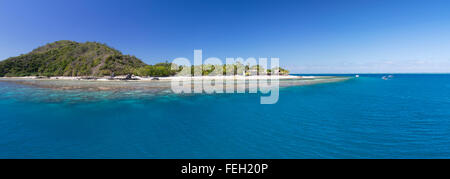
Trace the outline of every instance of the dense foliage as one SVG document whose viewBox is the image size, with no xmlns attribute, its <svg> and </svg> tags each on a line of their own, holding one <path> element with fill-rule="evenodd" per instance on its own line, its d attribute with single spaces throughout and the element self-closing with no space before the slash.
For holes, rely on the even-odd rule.
<svg viewBox="0 0 450 179">
<path fill-rule="evenodd" d="M 138 76 L 145 76 L 160 77 L 173 76 L 182 69 L 183 68 L 179 68 L 180 70 L 172 70 L 172 63 L 164 62 L 166 63 L 160 63 L 153 65 L 146 65 L 137 69 L 132 73 Z"/>
<path fill-rule="evenodd" d="M 271 69 L 266 69 L 258 65 L 251 66 L 249 65 L 244 65 L 238 62 L 234 64 L 218 65 L 212 65 L 210 64 L 194 66 L 179 66 L 177 75 L 186 76 L 192 75 L 193 76 L 204 76 L 208 75 L 212 76 L 225 75 L 244 75 L 248 76 L 255 75 L 271 75 L 273 74 L 288 75 L 289 71 L 280 67 Z M 183 71 L 184 68 L 187 68 L 188 70 Z"/>
<path fill-rule="evenodd" d="M 71 41 L 58 41 L 38 48 L 27 54 L 21 55 L 17 57 L 13 57 L 0 62 L 0 76 L 99 76 L 110 75 L 113 73 L 116 75 L 123 75 L 133 73 L 135 69 L 145 66 L 145 63 L 133 56 L 125 55 L 118 51 L 104 44 L 93 42 L 79 43 Z"/>
<path fill-rule="evenodd" d="M 178 66 L 174 64 L 166 62 L 153 65 L 147 65 L 134 56 L 124 55 L 120 52 L 104 44 L 93 42 L 80 43 L 71 41 L 58 41 L 38 48 L 27 54 L 21 55 L 17 57 L 12 57 L 0 62 L 0 77 L 7 76 L 7 77 L 28 76 L 104 76 L 133 74 L 139 76 L 150 76 L 154 77 L 173 76 L 177 74 L 185 76 L 194 75 L 194 70 L 199 75 L 255 75 L 262 74 L 266 72 L 269 74 L 273 71 L 278 70 L 280 74 L 284 75 L 290 72 L 282 68 L 272 69 L 264 69 L 258 65 L 254 66 L 244 65 L 240 63 L 223 65 Z M 178 72 L 184 72 L 187 74 L 181 74 Z"/>
</svg>

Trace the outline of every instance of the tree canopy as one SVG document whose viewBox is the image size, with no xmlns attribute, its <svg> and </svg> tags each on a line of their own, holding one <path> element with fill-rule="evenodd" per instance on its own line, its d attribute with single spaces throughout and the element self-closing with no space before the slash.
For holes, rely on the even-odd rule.
<svg viewBox="0 0 450 179">
<path fill-rule="evenodd" d="M 58 41 L 38 48 L 27 54 L 21 55 L 17 57 L 12 57 L 0 62 L 0 76 L 99 76 L 110 75 L 113 73 L 116 75 L 122 75 L 132 73 L 137 68 L 145 66 L 146 64 L 134 56 L 124 55 L 120 52 L 106 45 L 95 42 L 77 43 L 79 42 L 65 41 Z"/>
<path fill-rule="evenodd" d="M 182 71 L 187 72 L 189 74 L 181 74 L 194 76 L 194 70 L 199 75 L 252 75 L 263 74 L 278 70 L 279 74 L 289 74 L 289 71 L 282 68 L 264 69 L 258 65 L 254 66 L 244 65 L 239 62 L 234 64 L 218 65 L 207 64 L 195 66 L 180 66 L 168 62 L 160 63 L 153 65 L 147 65 L 135 56 L 125 55 L 119 51 L 104 44 L 93 42 L 80 43 L 66 40 L 62 40 L 39 47 L 35 49 L 30 53 L 21 55 L 17 57 L 12 57 L 0 62 L 0 77 L 7 76 L 7 77 L 30 76 L 99 76 L 122 75 L 133 74 L 139 76 L 151 76 L 156 77 L 173 76 Z"/>
</svg>

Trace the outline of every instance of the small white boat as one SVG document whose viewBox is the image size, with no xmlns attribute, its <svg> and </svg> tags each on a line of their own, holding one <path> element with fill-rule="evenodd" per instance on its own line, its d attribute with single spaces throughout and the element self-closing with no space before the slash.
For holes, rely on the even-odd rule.
<svg viewBox="0 0 450 179">
<path fill-rule="evenodd" d="M 359 78 L 361 76 L 359 75 L 355 75 L 356 78 Z"/>
<path fill-rule="evenodd" d="M 382 79 L 385 80 L 389 80 L 393 78 L 393 75 L 389 75 L 387 76 L 383 76 Z"/>
</svg>

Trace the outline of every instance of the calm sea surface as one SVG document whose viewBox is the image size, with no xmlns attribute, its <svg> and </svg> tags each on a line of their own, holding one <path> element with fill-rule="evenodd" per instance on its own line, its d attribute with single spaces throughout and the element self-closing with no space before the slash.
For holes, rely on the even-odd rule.
<svg viewBox="0 0 450 179">
<path fill-rule="evenodd" d="M 0 82 L 0 158 L 450 158 L 450 75 L 396 75 L 392 80 L 382 80 L 380 75 L 360 75 L 363 77 L 342 82 L 282 88 L 279 101 L 276 105 L 259 105 L 260 95 L 254 94 L 232 94 L 179 96 L 171 94 L 156 95 L 134 91 L 123 92 L 99 91 L 95 92 L 44 89 L 7 82 Z"/>
</svg>

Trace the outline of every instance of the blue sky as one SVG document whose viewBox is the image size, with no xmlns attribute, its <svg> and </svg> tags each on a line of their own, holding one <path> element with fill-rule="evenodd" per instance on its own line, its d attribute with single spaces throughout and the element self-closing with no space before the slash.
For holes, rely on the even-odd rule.
<svg viewBox="0 0 450 179">
<path fill-rule="evenodd" d="M 279 57 L 281 66 L 287 67 L 292 73 L 365 73 L 450 72 L 450 1 L 446 0 L 301 0 L 294 1 L 232 0 L 185 0 L 138 1 L 100 0 L 0 0 L 0 60 L 31 51 L 35 47 L 58 40 L 91 41 L 103 42 L 127 54 L 135 55 L 147 63 L 151 64 L 181 57 L 193 58 L 193 49 L 203 49 L 203 57 L 244 57 Z"/>
</svg>

